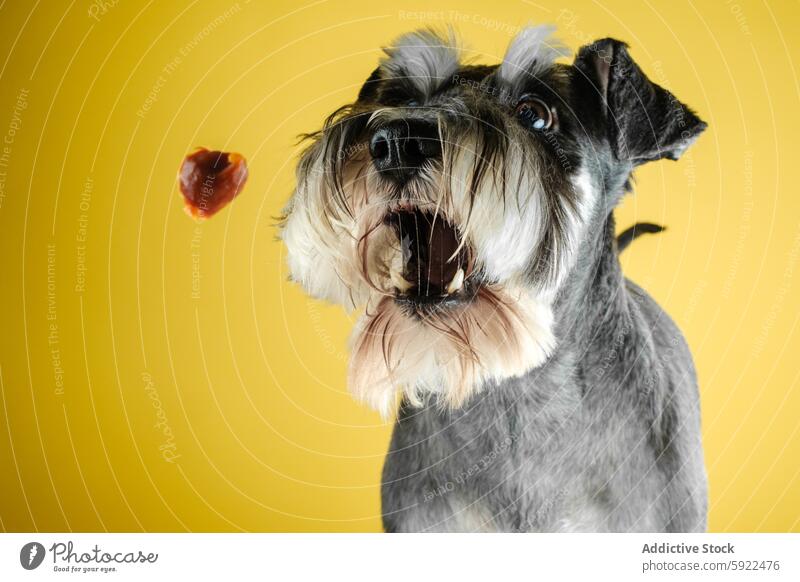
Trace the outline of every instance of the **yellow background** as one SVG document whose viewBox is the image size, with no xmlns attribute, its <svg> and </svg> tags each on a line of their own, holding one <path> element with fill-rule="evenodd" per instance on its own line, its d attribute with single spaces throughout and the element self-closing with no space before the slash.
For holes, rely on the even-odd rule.
<svg viewBox="0 0 800 582">
<path fill-rule="evenodd" d="M 326 114 L 352 98 L 377 61 L 380 46 L 407 29 L 453 22 L 477 62 L 497 62 L 516 27 L 529 22 L 559 24 L 561 37 L 573 50 L 592 38 L 611 36 L 627 41 L 644 71 L 698 111 L 711 127 L 679 163 L 654 163 L 638 171 L 636 191 L 617 213 L 620 228 L 642 219 L 669 225 L 667 233 L 638 241 L 624 256 L 624 270 L 658 300 L 683 328 L 697 361 L 702 396 L 705 451 L 710 481 L 711 531 L 800 531 L 800 456 L 798 366 L 800 358 L 800 251 L 798 11 L 797 2 L 726 1 L 560 2 L 383 2 L 106 2 L 4 2 L 0 11 L 0 148 L 2 269 L 0 376 L 0 525 L 4 530 L 217 531 L 379 531 L 379 478 L 390 427 L 351 400 L 345 389 L 346 341 L 352 320 L 339 309 L 311 300 L 286 281 L 285 254 L 272 224 L 292 190 L 297 134 L 317 129 Z M 175 173 L 184 154 L 199 145 L 244 153 L 252 173 L 244 194 L 215 218 L 198 226 L 183 213 Z"/>
</svg>

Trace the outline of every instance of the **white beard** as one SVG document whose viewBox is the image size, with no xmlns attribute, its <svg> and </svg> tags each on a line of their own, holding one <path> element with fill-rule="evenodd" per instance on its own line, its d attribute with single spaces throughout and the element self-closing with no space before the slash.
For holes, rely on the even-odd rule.
<svg viewBox="0 0 800 582">
<path fill-rule="evenodd" d="M 399 395 L 404 395 L 412 405 L 421 406 L 430 394 L 437 395 L 439 404 L 446 407 L 458 408 L 489 382 L 522 375 L 545 362 L 555 346 L 550 307 L 527 295 L 513 296 L 509 292 L 483 287 L 469 304 L 418 317 L 408 314 L 390 298 L 382 299 L 374 311 L 363 315 L 352 335 L 352 352 L 348 377 L 350 389 L 356 398 L 388 417 L 393 413 Z"/>
</svg>

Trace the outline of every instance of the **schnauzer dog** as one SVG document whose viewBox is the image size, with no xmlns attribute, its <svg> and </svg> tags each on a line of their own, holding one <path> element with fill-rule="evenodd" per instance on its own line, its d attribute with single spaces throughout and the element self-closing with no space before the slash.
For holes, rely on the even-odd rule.
<svg viewBox="0 0 800 582">
<path fill-rule="evenodd" d="M 551 35 L 552 26 L 524 28 L 512 41 L 500 65 L 463 64 L 452 32 L 416 31 L 397 39 L 361 88 L 356 101 L 334 112 L 320 131 L 312 134 L 297 167 L 297 188 L 286 209 L 282 229 L 291 277 L 313 296 L 364 312 L 353 334 L 348 379 L 353 395 L 388 416 L 398 413 L 381 483 L 385 531 L 704 531 L 707 501 L 696 377 L 690 353 L 680 332 L 660 306 L 621 273 L 613 213 L 639 164 L 664 158 L 676 160 L 707 126 L 669 92 L 648 79 L 619 40 L 602 39 L 580 49 L 571 65 L 555 62 L 568 53 Z M 626 244 L 638 233 L 629 233 L 620 240 Z"/>
</svg>

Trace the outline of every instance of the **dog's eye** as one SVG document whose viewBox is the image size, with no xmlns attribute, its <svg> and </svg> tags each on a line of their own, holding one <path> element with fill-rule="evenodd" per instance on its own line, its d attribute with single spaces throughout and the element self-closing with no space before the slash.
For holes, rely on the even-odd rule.
<svg viewBox="0 0 800 582">
<path fill-rule="evenodd" d="M 420 105 L 420 104 L 417 100 L 413 99 L 412 99 L 407 102 L 407 106 L 410 107 L 416 107 Z"/>
<path fill-rule="evenodd" d="M 539 131 L 551 128 L 553 124 L 554 118 L 553 114 L 549 107 L 540 99 L 534 96 L 528 95 L 524 95 L 520 100 L 516 107 L 516 113 L 522 123 L 535 130 Z"/>
</svg>

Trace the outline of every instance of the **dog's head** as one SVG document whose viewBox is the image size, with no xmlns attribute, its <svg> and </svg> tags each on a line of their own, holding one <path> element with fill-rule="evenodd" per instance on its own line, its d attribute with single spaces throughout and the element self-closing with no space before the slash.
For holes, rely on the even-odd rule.
<svg viewBox="0 0 800 582">
<path fill-rule="evenodd" d="M 571 66 L 554 62 L 567 52 L 551 38 L 549 26 L 524 29 L 512 42 L 500 66 L 463 65 L 454 39 L 425 30 L 399 37 L 361 89 L 356 102 L 333 113 L 302 156 L 297 169 L 298 187 L 287 209 L 283 231 L 292 278 L 313 295 L 351 308 L 364 305 L 366 311 L 354 333 L 349 381 L 354 394 L 385 413 L 390 412 L 399 391 L 416 404 L 428 393 L 438 393 L 439 402 L 456 407 L 486 382 L 523 374 L 544 362 L 554 348 L 551 304 L 574 263 L 579 247 L 589 231 L 604 220 L 617 201 L 634 166 L 664 157 L 676 160 L 706 126 L 667 91 L 648 80 L 620 42 L 605 38 L 581 49 Z"/>
</svg>

